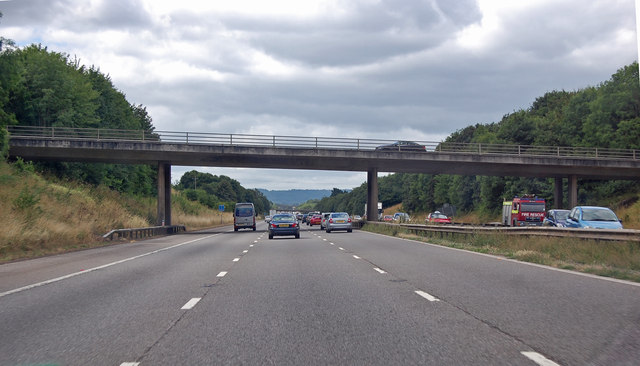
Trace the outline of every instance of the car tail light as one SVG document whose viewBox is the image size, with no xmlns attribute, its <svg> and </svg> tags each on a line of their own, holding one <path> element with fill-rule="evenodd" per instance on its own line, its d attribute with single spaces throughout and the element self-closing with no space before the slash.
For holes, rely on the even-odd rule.
<svg viewBox="0 0 640 366">
<path fill-rule="evenodd" d="M 333 219 L 331 219 L 330 218 L 329 223 L 333 223 Z"/>
<path fill-rule="evenodd" d="M 272 223 L 271 226 L 272 228 L 276 228 L 277 226 L 277 225 Z"/>
<path fill-rule="evenodd" d="M 290 226 L 294 228 L 298 226 L 296 225 L 298 224 L 294 223 Z"/>
<path fill-rule="evenodd" d="M 350 219 L 349 217 L 348 222 L 351 223 L 352 221 L 351 217 Z"/>
</svg>

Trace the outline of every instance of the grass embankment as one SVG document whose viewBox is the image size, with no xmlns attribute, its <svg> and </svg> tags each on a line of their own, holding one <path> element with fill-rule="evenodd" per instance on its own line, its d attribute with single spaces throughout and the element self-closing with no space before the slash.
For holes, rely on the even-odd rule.
<svg viewBox="0 0 640 366">
<path fill-rule="evenodd" d="M 64 182 L 35 173 L 31 165 L 19 161 L 13 165 L 0 160 L 0 219 L 4 224 L 0 234 L 0 263 L 23 258 L 29 258 L 110 244 L 101 240 L 102 235 L 113 229 L 146 227 L 156 225 L 156 199 L 152 197 L 133 197 L 120 194 L 105 187 L 97 187 L 71 182 Z M 188 200 L 178 193 L 173 192 L 172 222 L 176 225 L 185 225 L 189 231 L 220 225 L 221 217 L 217 210 L 213 210 Z M 226 224 L 233 222 L 231 213 L 223 213 L 222 222 Z"/>
<path fill-rule="evenodd" d="M 463 235 L 451 234 L 444 238 L 438 233 L 412 231 L 401 227 L 388 225 L 364 225 L 363 230 L 460 249 L 495 255 L 522 261 L 546 265 L 558 268 L 640 282 L 640 242 L 617 242 L 586 240 L 567 238 L 546 238 L 507 236 L 496 234 L 481 234 Z"/>
</svg>

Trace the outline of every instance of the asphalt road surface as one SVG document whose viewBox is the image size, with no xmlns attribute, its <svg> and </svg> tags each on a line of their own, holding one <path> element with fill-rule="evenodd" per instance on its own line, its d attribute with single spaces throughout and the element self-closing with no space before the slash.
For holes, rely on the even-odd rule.
<svg viewBox="0 0 640 366">
<path fill-rule="evenodd" d="M 489 256 L 363 232 L 324 232 L 304 226 L 300 239 L 280 236 L 268 241 L 265 223 L 260 223 L 257 231 L 221 229 L 172 236 L 32 260 L 0 265 L 0 365 L 401 365 L 640 365 L 640 285 L 553 269 Z"/>
</svg>

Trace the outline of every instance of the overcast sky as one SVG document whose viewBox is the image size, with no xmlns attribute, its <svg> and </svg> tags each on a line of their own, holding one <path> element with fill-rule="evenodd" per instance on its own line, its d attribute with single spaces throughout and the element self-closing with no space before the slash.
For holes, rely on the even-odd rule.
<svg viewBox="0 0 640 366">
<path fill-rule="evenodd" d="M 618 69 L 638 59 L 635 0 L 331 0 L 217 0 L 0 0 L 0 35 L 22 46 L 37 43 L 80 59 L 81 64 L 98 66 L 125 95 L 130 103 L 145 105 L 157 130 L 311 136 L 348 137 L 440 141 L 453 132 L 472 124 L 498 122 L 503 115 L 530 106 L 534 99 L 551 90 L 576 90 L 605 81 Z M 289 189 L 294 188 L 353 188 L 366 181 L 366 173 L 239 169 L 199 168 L 196 170 L 231 176 L 247 188 Z M 173 181 L 193 167 L 172 167 Z"/>
</svg>

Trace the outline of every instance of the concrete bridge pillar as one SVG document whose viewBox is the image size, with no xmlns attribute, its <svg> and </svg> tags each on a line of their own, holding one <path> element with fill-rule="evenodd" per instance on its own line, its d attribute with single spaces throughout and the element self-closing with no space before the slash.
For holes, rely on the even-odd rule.
<svg viewBox="0 0 640 366">
<path fill-rule="evenodd" d="M 572 209 L 573 207 L 577 206 L 578 202 L 577 191 L 577 176 L 575 175 L 570 175 L 568 178 L 568 209 Z"/>
<path fill-rule="evenodd" d="M 366 213 L 367 217 L 367 221 L 378 221 L 378 188 L 377 169 L 372 168 L 367 170 L 367 211 Z"/>
<path fill-rule="evenodd" d="M 554 208 L 557 209 L 562 209 L 563 207 L 563 178 L 559 177 L 555 177 L 554 196 Z"/>
<path fill-rule="evenodd" d="M 158 165 L 158 174 L 157 185 L 158 191 L 157 222 L 157 226 L 171 226 L 171 165 L 169 164 L 160 162 Z"/>
</svg>

